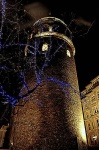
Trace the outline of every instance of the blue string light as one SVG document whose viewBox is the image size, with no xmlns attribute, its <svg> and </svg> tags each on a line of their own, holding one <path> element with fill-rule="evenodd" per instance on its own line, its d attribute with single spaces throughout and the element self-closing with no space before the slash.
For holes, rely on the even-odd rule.
<svg viewBox="0 0 99 150">
<path fill-rule="evenodd" d="M 64 46 L 65 42 L 64 42 L 57 47 L 51 55 L 51 51 L 53 43 L 51 36 L 49 38 L 48 49 L 49 50 L 45 52 L 41 52 L 39 51 L 40 41 L 41 39 L 39 38 L 38 40 L 34 40 L 34 43 L 28 43 L 30 42 L 24 43 L 21 38 L 20 41 L 21 42 L 15 42 L 15 39 L 17 39 L 19 35 L 17 34 L 21 34 L 22 30 L 20 33 L 19 29 L 15 28 L 15 25 L 17 25 L 19 23 L 13 19 L 14 20 L 7 19 L 10 25 L 11 23 L 15 24 L 14 26 L 14 30 L 13 28 L 11 33 L 10 31 L 8 38 L 7 36 L 7 39 L 3 39 L 5 41 L 4 45 L 2 42 L 3 35 L 3 29 L 6 13 L 6 4 L 5 0 L 1 0 L 1 4 L 2 8 L 0 11 L 2 16 L 1 19 L 0 38 L 0 50 L 1 48 L 4 52 L 5 50 L 4 54 L 2 51 L 2 55 L 6 55 L 6 50 L 8 47 L 10 52 L 10 48 L 14 48 L 13 49 L 14 52 L 16 47 L 17 51 L 19 48 L 21 53 L 22 52 L 23 53 L 25 47 L 27 47 L 27 57 L 23 56 L 23 60 L 24 58 L 26 62 L 24 63 L 29 63 L 29 62 L 30 61 L 34 61 L 30 63 L 34 63 L 33 64 L 32 68 L 34 72 L 33 72 L 36 78 L 36 86 L 35 86 L 30 90 L 28 85 L 25 79 L 25 72 L 28 70 L 22 68 L 22 66 L 19 60 L 17 61 L 19 61 L 19 66 L 16 66 L 16 64 L 12 61 L 11 60 L 11 65 L 15 66 L 10 68 L 10 67 L 6 66 L 9 64 L 2 65 L 2 62 L 0 65 L 0 72 L 5 71 L 9 71 L 9 72 L 14 70 L 14 72 L 18 72 L 19 76 L 17 77 L 21 80 L 21 84 L 23 85 L 20 89 L 18 96 L 12 96 L 6 92 L 5 88 L 3 86 L 1 82 L 0 87 L 0 94 L 4 99 L 5 97 L 5 101 L 2 101 L 4 104 L 9 103 L 13 106 L 12 107 L 16 106 L 20 99 L 22 99 L 26 101 L 31 100 L 31 99 L 28 98 L 29 94 L 33 93 L 43 82 L 45 82 L 49 81 L 59 85 L 58 86 L 64 91 L 64 93 L 67 95 L 68 99 L 72 99 L 71 98 L 67 89 L 68 88 L 72 90 L 75 93 L 79 95 L 80 95 L 79 92 L 74 89 L 71 85 L 52 77 L 47 78 L 44 73 L 45 67 L 46 69 L 49 65 L 49 64 L 56 55 L 59 50 Z M 44 61 L 41 67 L 40 69 L 37 63 L 37 54 L 44 55 Z M 39 25 L 42 33 L 43 32 L 44 32 L 43 24 L 39 21 Z M 39 105 L 44 106 L 41 103 L 33 98 L 32 100 L 36 101 Z M 56 26 L 53 30 L 55 32 L 59 27 L 60 26 Z M 13 37 L 10 42 L 9 43 L 10 37 Z M 20 60 L 19 54 L 18 52 L 17 56 Z M 28 60 L 28 53 L 30 56 L 30 58 Z M 22 69 L 17 70 L 16 67 L 20 68 Z M 13 33 L 15 30 L 15 35 L 13 35 Z M 23 95 L 25 89 L 26 93 L 24 94 Z M 28 33 L 24 34 L 27 35 L 28 35 Z M 6 56 L 3 57 L 6 59 Z M 9 60 L 11 59 L 9 56 Z M 13 8 L 14 10 L 14 7 Z M 31 59 L 32 58 L 34 59 Z"/>
</svg>

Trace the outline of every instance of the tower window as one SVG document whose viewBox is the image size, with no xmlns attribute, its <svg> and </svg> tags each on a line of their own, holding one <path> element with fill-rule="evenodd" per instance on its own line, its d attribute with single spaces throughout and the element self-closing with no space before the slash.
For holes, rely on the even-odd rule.
<svg viewBox="0 0 99 150">
<path fill-rule="evenodd" d="M 47 51 L 48 49 L 48 44 L 46 43 L 45 42 L 42 46 L 42 51 Z"/>
<path fill-rule="evenodd" d="M 67 56 L 71 57 L 71 54 L 69 50 L 67 50 Z"/>
</svg>

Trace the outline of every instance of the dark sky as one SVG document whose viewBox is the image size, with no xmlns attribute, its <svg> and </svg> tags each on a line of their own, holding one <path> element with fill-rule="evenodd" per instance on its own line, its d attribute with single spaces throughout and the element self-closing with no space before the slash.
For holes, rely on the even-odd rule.
<svg viewBox="0 0 99 150">
<path fill-rule="evenodd" d="M 95 3 L 95 1 L 90 2 L 86 4 L 86 1 L 81 1 L 72 3 L 70 0 L 66 5 L 64 1 L 64 3 L 63 4 L 61 0 L 58 5 L 60 12 L 66 14 L 66 18 L 64 15 L 65 21 L 69 26 L 69 21 L 70 23 L 73 18 L 72 16 L 74 15 L 74 19 L 78 20 L 76 29 L 77 33 L 75 35 L 74 29 L 72 26 L 73 38 L 73 42 L 75 46 L 76 50 L 75 60 L 76 64 L 78 77 L 79 83 L 79 87 L 81 91 L 84 89 L 87 84 L 89 84 L 90 80 L 91 80 L 99 74 L 99 65 L 98 50 L 98 46 L 99 40 L 98 42 L 99 30 L 99 7 L 98 3 Z M 54 11 L 57 14 L 58 9 Z M 58 14 L 60 18 L 60 13 L 58 13 Z M 67 17 L 67 21 L 66 19 Z M 81 29 L 81 33 L 80 31 Z"/>
<path fill-rule="evenodd" d="M 99 33 L 99 7 L 98 2 L 94 0 L 95 1 L 80 1 L 82 0 L 78 1 L 80 2 L 68 0 L 70 1 L 63 0 L 55 1 L 46 0 L 48 1 L 43 0 L 39 1 L 27 0 L 23 3 L 27 8 L 28 4 L 32 4 L 28 6 L 32 8 L 32 13 L 36 15 L 37 18 L 37 16 L 35 13 L 35 7 L 33 7 L 35 3 L 42 3 L 44 6 L 44 8 L 42 8 L 41 4 L 38 4 L 38 8 L 40 6 L 41 11 L 48 7 L 49 15 L 60 18 L 61 19 L 69 26 L 73 34 L 73 42 L 76 49 L 75 61 L 76 63 L 78 78 L 80 91 L 82 91 L 89 82 L 99 74 L 99 62 L 98 53 L 99 47 L 98 49 L 99 37 L 98 39 Z"/>
<path fill-rule="evenodd" d="M 63 4 L 61 0 L 58 5 L 59 9 L 55 10 L 55 12 L 60 18 L 60 14 L 62 13 L 65 14 L 64 18 L 63 18 L 65 22 L 66 22 L 68 26 L 70 21 L 71 23 L 72 19 L 74 19 L 76 20 L 76 31 L 74 26 L 70 28 L 73 33 L 73 42 L 76 49 L 75 60 L 76 64 L 80 90 L 82 91 L 89 82 L 99 74 L 99 57 L 98 53 L 99 47 L 98 49 L 99 37 L 98 39 L 99 33 L 99 7 L 98 3 L 95 3 L 95 1 L 90 2 L 86 4 L 86 1 L 81 1 L 72 3 L 70 0 L 66 5 L 64 1 L 64 3 Z M 59 10 L 61 12 L 56 12 Z M 74 18 L 73 17 L 74 14 Z"/>
</svg>

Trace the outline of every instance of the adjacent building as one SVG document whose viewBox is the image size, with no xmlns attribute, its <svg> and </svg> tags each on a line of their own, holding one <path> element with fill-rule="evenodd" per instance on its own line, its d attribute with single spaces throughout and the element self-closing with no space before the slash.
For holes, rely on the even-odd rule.
<svg viewBox="0 0 99 150">
<path fill-rule="evenodd" d="M 82 106 L 84 118 L 85 125 L 87 138 L 88 146 L 91 147 L 99 147 L 99 75 L 92 80 L 90 82 L 81 93 L 82 95 Z"/>
</svg>

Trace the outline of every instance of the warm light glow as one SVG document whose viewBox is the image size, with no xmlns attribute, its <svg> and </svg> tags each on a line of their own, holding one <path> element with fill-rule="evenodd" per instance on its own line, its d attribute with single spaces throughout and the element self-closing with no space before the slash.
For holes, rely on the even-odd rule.
<svg viewBox="0 0 99 150">
<path fill-rule="evenodd" d="M 41 32 L 43 33 L 39 33 L 34 36 L 37 37 L 47 37 L 52 36 L 63 40 L 66 41 L 69 46 L 70 46 L 73 51 L 73 55 L 75 55 L 75 48 L 71 40 L 66 36 L 62 34 L 55 32 Z"/>
<path fill-rule="evenodd" d="M 83 141 L 84 142 L 86 143 L 86 134 L 84 124 L 82 121 L 81 128 L 80 129 Z"/>
<path fill-rule="evenodd" d="M 52 32 L 52 26 L 50 26 L 49 29 L 50 32 Z"/>
<path fill-rule="evenodd" d="M 33 35 L 34 34 L 30 34 L 30 39 L 32 39 Z"/>
<path fill-rule="evenodd" d="M 27 54 L 28 46 L 26 44 L 24 51 L 25 56 L 27 56 Z"/>
<path fill-rule="evenodd" d="M 67 52 L 67 56 L 71 57 L 70 51 L 68 49 Z"/>
<path fill-rule="evenodd" d="M 13 145 L 13 142 L 11 142 L 11 145 Z"/>
<path fill-rule="evenodd" d="M 97 136 L 93 136 L 93 140 L 97 140 Z"/>
<path fill-rule="evenodd" d="M 46 43 L 45 42 L 42 46 L 42 51 L 47 51 L 48 49 L 48 44 Z"/>
</svg>

